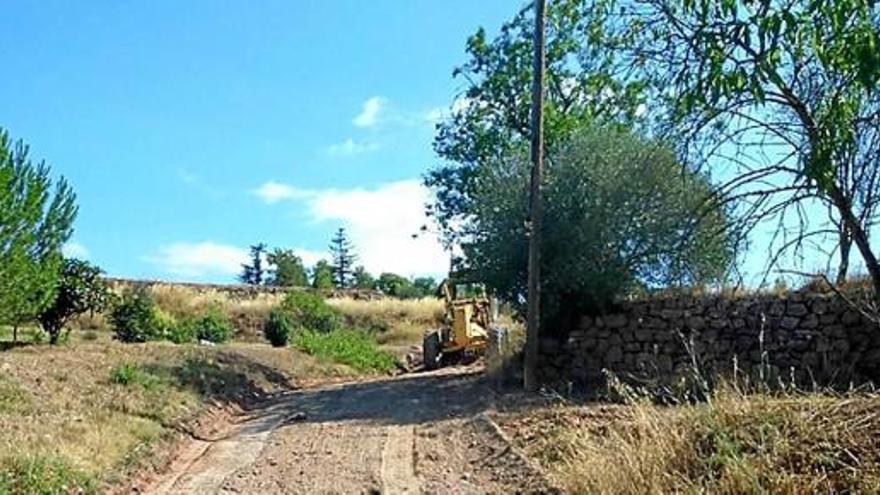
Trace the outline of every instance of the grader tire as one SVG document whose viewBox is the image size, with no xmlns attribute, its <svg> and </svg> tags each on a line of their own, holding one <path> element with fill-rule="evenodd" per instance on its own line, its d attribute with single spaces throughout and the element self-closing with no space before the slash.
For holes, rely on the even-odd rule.
<svg viewBox="0 0 880 495">
<path fill-rule="evenodd" d="M 440 335 L 440 331 L 432 331 L 424 335 L 423 344 L 423 356 L 424 368 L 427 370 L 434 370 L 440 367 L 442 359 L 442 353 Z"/>
</svg>

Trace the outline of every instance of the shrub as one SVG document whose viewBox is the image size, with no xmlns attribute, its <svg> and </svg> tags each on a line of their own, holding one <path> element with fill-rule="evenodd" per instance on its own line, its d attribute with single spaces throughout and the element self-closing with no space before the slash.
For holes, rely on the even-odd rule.
<svg viewBox="0 0 880 495">
<path fill-rule="evenodd" d="M 227 316 L 223 313 L 219 307 L 214 306 L 192 323 L 194 330 L 194 334 L 199 341 L 203 340 L 214 343 L 222 343 L 228 340 L 232 336 L 233 328 Z"/>
<path fill-rule="evenodd" d="M 363 331 L 354 329 L 339 329 L 331 332 L 321 333 L 309 330 L 304 330 L 296 334 L 294 338 L 295 345 L 306 353 L 322 358 L 330 359 L 337 362 L 348 365 L 360 371 L 373 371 L 386 372 L 395 368 L 397 364 L 396 358 L 390 353 L 380 350 L 376 342 L 370 335 Z"/>
<path fill-rule="evenodd" d="M 294 327 L 293 319 L 288 312 L 276 309 L 270 313 L 264 325 L 263 331 L 266 338 L 274 347 L 283 347 L 287 345 Z"/>
<path fill-rule="evenodd" d="M 329 332 L 337 328 L 340 323 L 340 315 L 334 308 L 328 305 L 320 295 L 302 291 L 295 291 L 289 293 L 280 307 L 291 315 L 294 325 L 309 330 L 319 332 Z"/>
<path fill-rule="evenodd" d="M 115 337 L 119 341 L 129 343 L 144 342 L 161 338 L 161 332 L 155 317 L 155 305 L 147 292 L 143 290 L 133 290 L 125 293 L 120 301 L 112 311 L 111 320 Z"/>
<path fill-rule="evenodd" d="M 139 384 L 146 388 L 152 388 L 160 382 L 158 377 L 144 370 L 138 364 L 126 363 L 118 366 L 112 369 L 109 374 L 109 381 L 112 383 L 126 386 L 134 384 Z"/>
</svg>

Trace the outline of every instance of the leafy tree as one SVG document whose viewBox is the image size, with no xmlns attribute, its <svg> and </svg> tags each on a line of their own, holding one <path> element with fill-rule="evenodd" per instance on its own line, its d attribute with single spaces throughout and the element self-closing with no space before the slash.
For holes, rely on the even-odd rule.
<svg viewBox="0 0 880 495">
<path fill-rule="evenodd" d="M 268 263 L 274 267 L 271 271 L 271 276 L 267 282 L 271 285 L 283 287 L 303 287 L 308 286 L 308 278 L 306 270 L 300 257 L 295 254 L 293 250 L 276 248 L 274 251 L 268 254 L 267 259 Z"/>
<path fill-rule="evenodd" d="M 578 132 L 550 158 L 546 171 L 544 231 L 542 237 L 542 303 L 546 329 L 564 327 L 570 315 L 604 309 L 614 298 L 646 288 L 715 282 L 724 276 L 733 259 L 730 237 L 717 234 L 725 231 L 727 218 L 723 210 L 703 208 L 711 187 L 704 175 L 684 171 L 671 150 L 625 131 L 597 128 Z M 475 218 L 465 226 L 469 241 L 462 244 L 466 263 L 459 269 L 469 279 L 485 281 L 499 296 L 517 305 L 525 300 L 527 289 L 527 243 L 528 193 L 530 165 L 528 156 L 513 156 L 483 170 L 480 180 L 485 187 L 474 199 Z"/>
<path fill-rule="evenodd" d="M 873 281 L 876 297 L 880 300 L 880 265 L 867 237 L 876 222 L 880 163 L 880 91 L 880 3 L 862 0 L 759 2 L 732 0 L 720 2 L 696 2 L 688 0 L 643 0 L 636 2 L 610 2 L 609 12 L 620 12 L 606 23 L 606 31 L 618 31 L 617 39 L 630 40 L 622 50 L 632 65 L 653 76 L 658 97 L 654 101 L 673 103 L 670 125 L 682 139 L 682 152 L 697 157 L 725 180 L 717 188 L 722 199 L 738 198 L 745 206 L 741 225 L 748 227 L 770 222 L 779 226 L 767 268 L 772 267 L 787 250 L 799 250 L 806 242 L 822 241 L 829 233 L 824 221 L 817 222 L 815 205 L 827 207 L 842 254 L 840 270 L 845 275 L 851 243 L 856 246 Z"/>
<path fill-rule="evenodd" d="M 430 277 L 418 277 L 413 280 L 413 285 L 417 292 L 419 297 L 426 297 L 433 296 L 437 291 L 438 285 L 434 278 Z"/>
<path fill-rule="evenodd" d="M 76 214 L 75 195 L 63 177 L 53 183 L 49 176 L 50 169 L 43 161 L 35 165 L 28 156 L 29 148 L 20 141 L 13 145 L 6 131 L 0 128 L 0 323 L 11 324 L 15 330 L 23 322 L 33 320 L 53 300 L 63 260 L 60 247 L 72 234 L 72 224 Z"/>
<path fill-rule="evenodd" d="M 238 278 L 242 283 L 250 285 L 263 285 L 265 278 L 265 271 L 263 267 L 263 258 L 266 252 L 266 243 L 260 243 L 250 246 L 250 252 L 251 262 L 248 264 L 242 264 L 242 272 Z"/>
<path fill-rule="evenodd" d="M 390 272 L 386 272 L 381 274 L 376 284 L 378 289 L 385 294 L 391 296 L 401 298 L 407 298 L 418 297 L 419 293 L 418 289 L 413 285 L 412 281 L 402 276 Z"/>
<path fill-rule="evenodd" d="M 353 285 L 355 289 L 370 290 L 375 289 L 376 285 L 376 279 L 362 266 L 358 266 L 353 273 Z"/>
<path fill-rule="evenodd" d="M 312 270 L 312 287 L 316 289 L 332 289 L 334 286 L 334 271 L 332 266 L 325 260 L 319 260 Z"/>
<path fill-rule="evenodd" d="M 464 79 L 467 87 L 453 105 L 448 116 L 438 124 L 433 148 L 444 161 L 425 176 L 425 184 L 437 193 L 427 212 L 437 221 L 446 242 L 455 243 L 463 234 L 460 225 L 474 213 L 474 195 L 479 194 L 484 186 L 480 183 L 481 169 L 500 159 L 528 150 L 533 30 L 532 6 L 525 6 L 511 20 L 503 25 L 498 36 L 490 40 L 482 27 L 468 38 L 466 46 L 467 61 L 453 71 L 453 76 Z M 636 78 L 619 75 L 613 62 L 617 52 L 600 49 L 593 2 L 581 0 L 555 0 L 547 5 L 546 74 L 544 140 L 548 152 L 552 152 L 572 131 L 589 123 L 598 122 L 629 126 L 639 121 L 643 83 Z"/>
<path fill-rule="evenodd" d="M 333 260 L 334 281 L 337 288 L 350 288 L 353 282 L 353 274 L 354 264 L 357 258 L 353 251 L 353 246 L 346 233 L 344 228 L 340 227 L 334 236 L 331 242 L 330 249 Z"/>
<path fill-rule="evenodd" d="M 50 344 L 56 344 L 64 326 L 72 317 L 89 312 L 101 312 L 107 309 L 112 300 L 112 294 L 107 285 L 101 277 L 103 273 L 101 269 L 85 261 L 76 259 L 65 259 L 63 268 L 55 297 L 52 303 L 40 312 L 38 319 L 43 329 L 49 334 Z"/>
</svg>

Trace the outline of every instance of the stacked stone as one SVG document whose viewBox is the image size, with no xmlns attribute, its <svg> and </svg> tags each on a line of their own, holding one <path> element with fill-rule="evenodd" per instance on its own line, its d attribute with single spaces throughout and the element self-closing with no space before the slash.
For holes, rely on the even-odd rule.
<svg viewBox="0 0 880 495">
<path fill-rule="evenodd" d="M 696 367 L 704 374 L 718 375 L 731 372 L 736 367 L 740 372 L 761 376 L 774 382 L 794 379 L 800 383 L 816 381 L 822 383 L 843 379 L 874 380 L 880 376 L 880 329 L 845 301 L 833 294 L 817 293 L 790 293 L 783 295 L 764 294 L 741 297 L 714 295 L 699 297 L 678 295 L 624 302 L 616 312 L 597 316 L 583 316 L 576 327 L 561 337 L 545 338 L 541 343 L 541 377 L 549 381 L 593 382 L 604 377 L 603 370 L 608 370 L 625 379 L 673 382 Z"/>
</svg>

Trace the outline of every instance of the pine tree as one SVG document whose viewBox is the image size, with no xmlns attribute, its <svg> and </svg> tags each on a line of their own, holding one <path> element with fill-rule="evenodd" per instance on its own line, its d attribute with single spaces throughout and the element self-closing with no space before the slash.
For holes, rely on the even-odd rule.
<svg viewBox="0 0 880 495">
<path fill-rule="evenodd" d="M 354 265 L 357 258 L 353 251 L 353 246 L 351 242 L 348 238 L 344 228 L 340 227 L 331 241 L 330 249 L 333 260 L 333 276 L 334 282 L 337 288 L 348 288 L 352 286 Z"/>
<path fill-rule="evenodd" d="M 13 146 L 6 131 L 0 128 L 0 324 L 9 324 L 15 329 L 24 322 L 33 320 L 54 298 L 63 260 L 61 248 L 71 235 L 73 221 L 76 215 L 75 194 L 62 177 L 53 183 L 49 176 L 49 167 L 43 163 L 33 164 L 28 156 L 28 147 L 20 141 Z"/>
<path fill-rule="evenodd" d="M 239 279 L 242 283 L 250 285 L 263 285 L 265 272 L 263 265 L 263 257 L 266 252 L 266 243 L 259 243 L 250 247 L 250 254 L 251 260 L 250 264 L 242 264 L 242 272 L 239 276 Z"/>
</svg>

